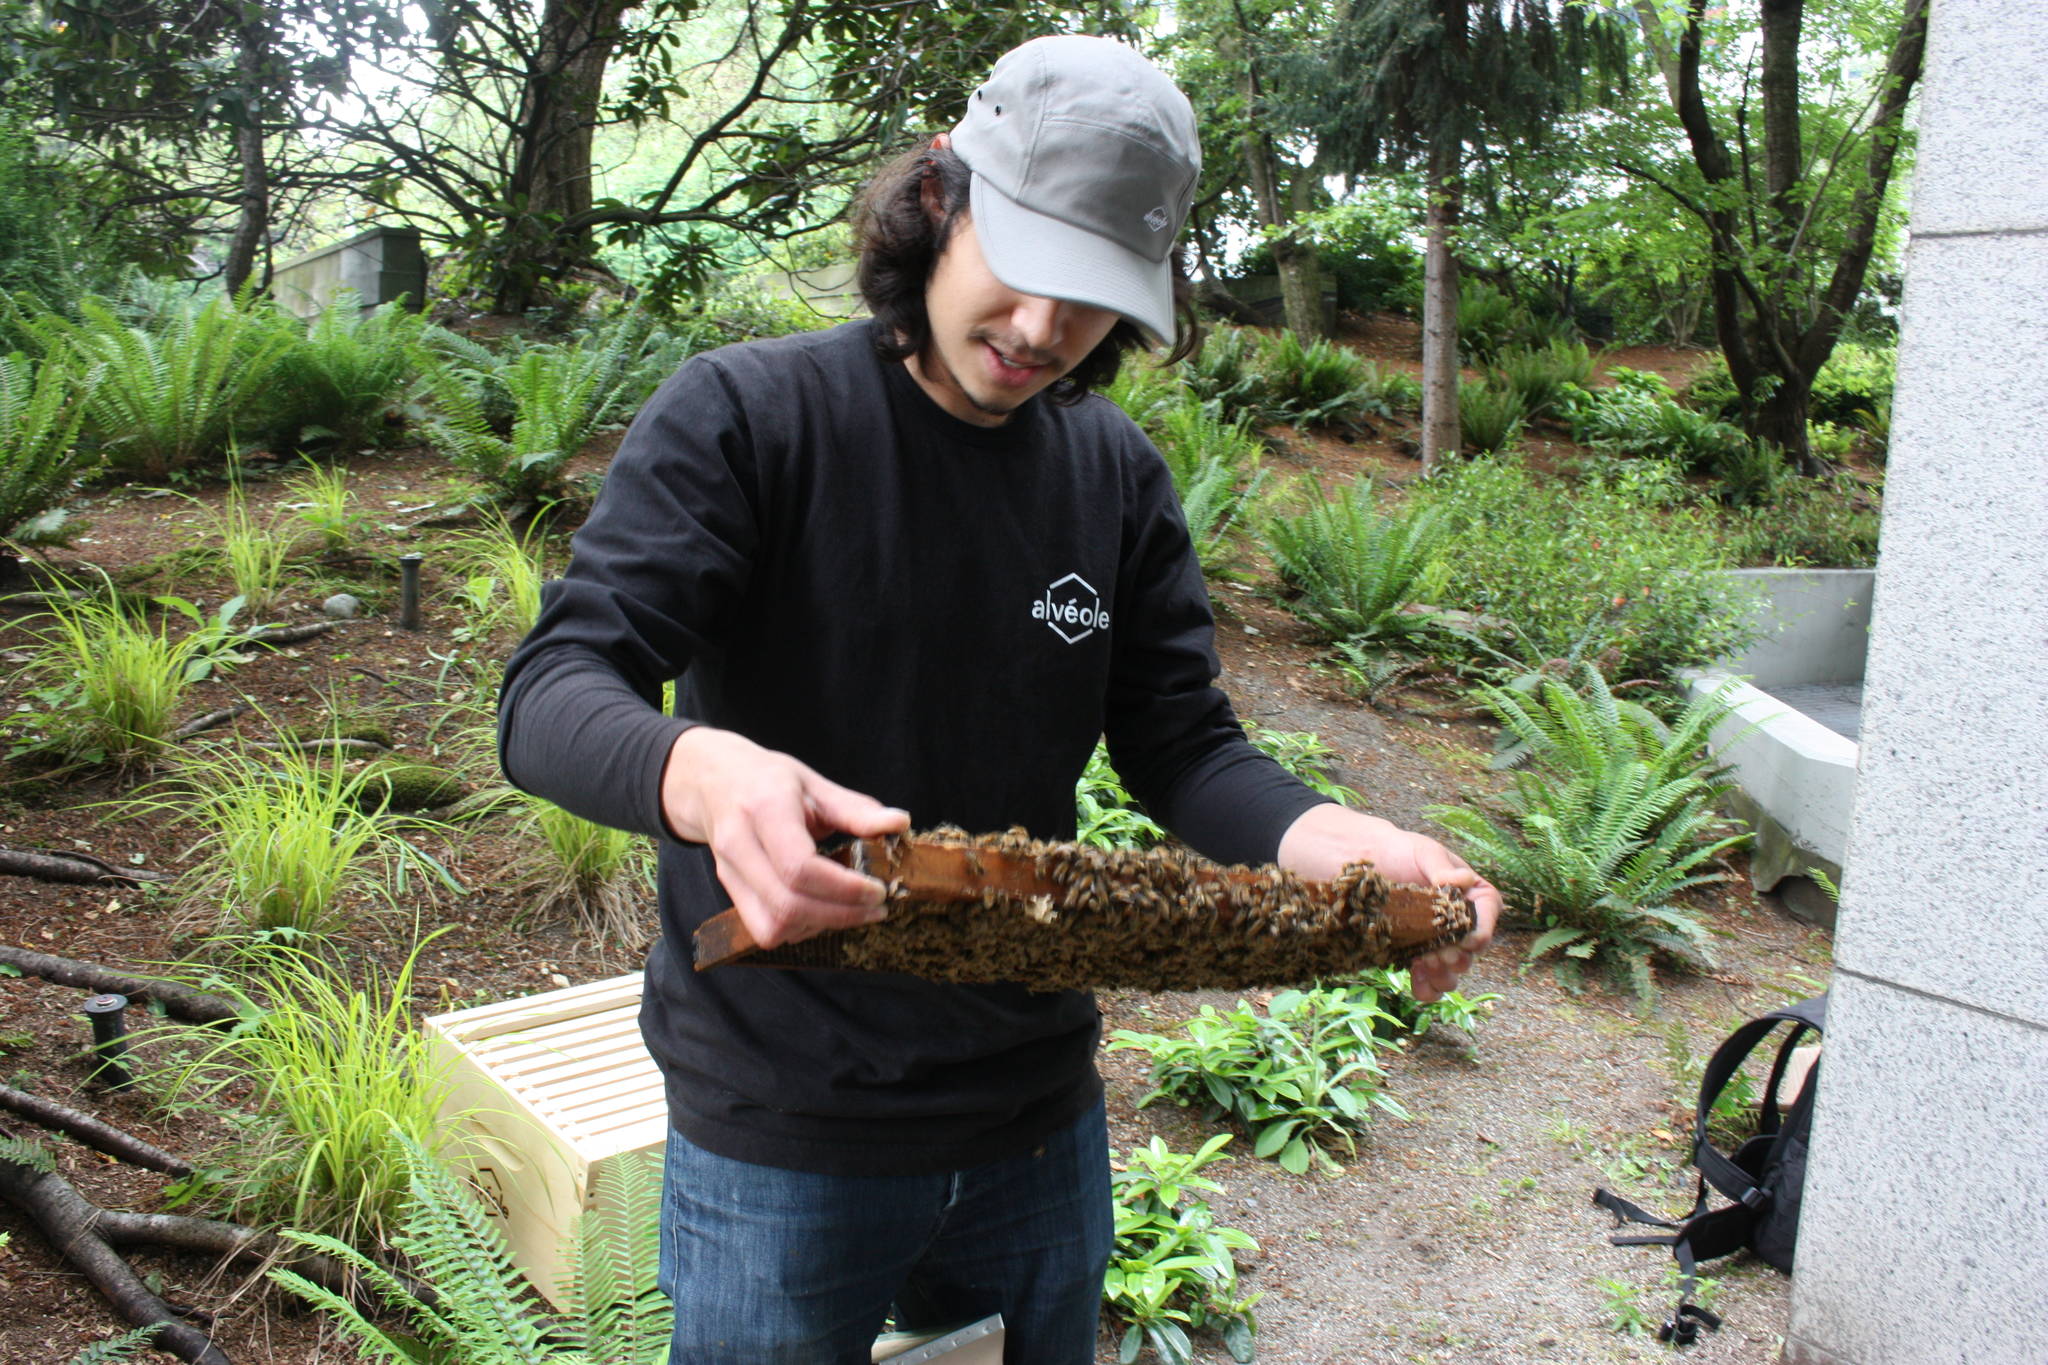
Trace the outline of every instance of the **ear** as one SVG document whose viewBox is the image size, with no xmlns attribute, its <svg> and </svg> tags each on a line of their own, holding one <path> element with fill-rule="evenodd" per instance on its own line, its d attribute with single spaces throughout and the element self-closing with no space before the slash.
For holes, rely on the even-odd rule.
<svg viewBox="0 0 2048 1365">
<path fill-rule="evenodd" d="M 920 182 L 920 203 L 933 225 L 942 225 L 945 217 L 945 205 L 940 177 L 928 167 Z M 951 142 L 950 133 L 940 133 L 931 138 L 930 151 L 949 150 Z"/>
</svg>

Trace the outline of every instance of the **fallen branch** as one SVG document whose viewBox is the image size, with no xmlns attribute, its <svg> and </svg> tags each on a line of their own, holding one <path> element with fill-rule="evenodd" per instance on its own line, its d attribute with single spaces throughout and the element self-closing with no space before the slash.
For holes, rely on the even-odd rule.
<svg viewBox="0 0 2048 1365">
<path fill-rule="evenodd" d="M 69 852 L 18 850 L 0 846 L 0 874 L 24 876 L 57 883 L 89 885 L 111 883 L 135 885 L 172 880 L 171 874 L 145 869 L 120 867 L 88 854 Z"/>
<path fill-rule="evenodd" d="M 232 1365 L 232 1360 L 212 1344 L 210 1334 L 176 1319 L 192 1313 L 175 1307 L 151 1291 L 96 1227 L 106 1213 L 86 1199 L 54 1170 L 44 1170 L 0 1155 L 0 1193 L 27 1214 L 66 1261 L 84 1274 L 131 1327 L 154 1327 L 153 1346 L 193 1365 Z"/>
<path fill-rule="evenodd" d="M 347 1266 L 324 1254 L 310 1252 L 276 1235 L 229 1222 L 166 1214 L 147 1214 L 101 1208 L 84 1197 L 60 1174 L 0 1155 L 0 1194 L 27 1214 L 66 1261 L 83 1273 L 132 1327 L 156 1327 L 152 1345 L 194 1365 L 233 1365 L 206 1332 L 177 1319 L 188 1318 L 211 1327 L 212 1316 L 200 1310 L 173 1305 L 151 1291 L 116 1250 L 139 1246 L 163 1247 L 212 1255 L 223 1264 L 240 1260 L 289 1264 L 297 1272 L 337 1294 L 354 1297 L 356 1284 Z M 400 1276 L 401 1283 L 414 1287 L 409 1277 Z"/>
<path fill-rule="evenodd" d="M 0 1106 L 43 1127 L 60 1132 L 89 1147 L 133 1165 L 176 1177 L 191 1175 L 193 1168 L 188 1162 L 108 1123 L 49 1099 L 0 1084 Z"/>
<path fill-rule="evenodd" d="M 167 737 L 169 741 L 176 742 L 200 733 L 229 723 L 252 709 L 250 703 L 244 700 L 188 721 L 172 730 Z"/>
<path fill-rule="evenodd" d="M 231 1000 L 173 982 L 132 975 L 95 965 L 0 944 L 0 964 L 11 965 L 26 974 L 79 989 L 126 995 L 132 1000 L 157 1001 L 171 1016 L 191 1022 L 205 1024 L 235 1023 L 243 1016 Z"/>
<path fill-rule="evenodd" d="M 296 643 L 319 636 L 335 628 L 340 623 L 333 620 L 323 620 L 296 625 L 264 627 L 251 632 L 243 638 L 242 643 L 272 647 Z"/>
</svg>

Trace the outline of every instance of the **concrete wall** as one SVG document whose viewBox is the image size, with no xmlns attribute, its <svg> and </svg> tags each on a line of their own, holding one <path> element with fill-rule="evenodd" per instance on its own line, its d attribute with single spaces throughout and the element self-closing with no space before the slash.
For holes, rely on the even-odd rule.
<svg viewBox="0 0 2048 1365">
<path fill-rule="evenodd" d="M 1922 101 L 1893 447 L 1866 679 L 1862 755 L 1838 935 L 1831 1009 L 1785 1360 L 1800 1365 L 2048 1362 L 2048 981 L 2048 513 L 2048 81 L 2048 5 L 1988 0 L 1937 0 Z"/>
<path fill-rule="evenodd" d="M 341 289 L 353 289 L 367 308 L 406 296 L 417 309 L 425 299 L 426 263 L 417 229 L 373 228 L 343 241 L 299 256 L 277 267 L 273 275 L 271 293 L 284 308 L 304 318 L 319 314 Z"/>
<path fill-rule="evenodd" d="M 1779 685 L 1858 681 L 1864 676 L 1874 574 L 1870 569 L 1763 568 L 1732 571 L 1732 575 L 1760 588 L 1762 617 L 1778 623 L 1776 628 L 1741 654 L 1716 662 L 1714 671 L 1746 677 L 1765 692 Z"/>
</svg>

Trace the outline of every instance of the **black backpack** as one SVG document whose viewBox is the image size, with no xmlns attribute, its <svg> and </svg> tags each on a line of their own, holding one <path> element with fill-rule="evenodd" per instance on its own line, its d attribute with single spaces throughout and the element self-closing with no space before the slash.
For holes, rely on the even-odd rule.
<svg viewBox="0 0 2048 1365">
<path fill-rule="evenodd" d="M 1693 1342 L 1701 1325 L 1718 1330 L 1719 1316 L 1690 1301 L 1698 1280 L 1697 1264 L 1747 1248 L 1782 1272 L 1792 1269 L 1819 1067 L 1818 1059 L 1788 1110 L 1780 1111 L 1779 1088 L 1793 1051 L 1808 1031 L 1824 1031 L 1826 994 L 1757 1017 L 1738 1028 L 1716 1049 L 1705 1070 L 1699 1092 L 1693 1137 L 1693 1163 L 1701 1173 L 1692 1213 L 1678 1223 L 1658 1217 L 1606 1189 L 1595 1190 L 1594 1202 L 1616 1215 L 1616 1227 L 1631 1222 L 1671 1229 L 1663 1234 L 1612 1234 L 1614 1245 L 1670 1245 L 1680 1270 L 1679 1302 L 1657 1337 L 1681 1346 Z M 1761 1103 L 1759 1131 L 1730 1156 L 1712 1146 L 1707 1125 L 1716 1100 L 1753 1049 L 1782 1022 L 1793 1026 L 1778 1052 Z M 1734 1203 L 1710 1209 L 1713 1191 Z"/>
</svg>

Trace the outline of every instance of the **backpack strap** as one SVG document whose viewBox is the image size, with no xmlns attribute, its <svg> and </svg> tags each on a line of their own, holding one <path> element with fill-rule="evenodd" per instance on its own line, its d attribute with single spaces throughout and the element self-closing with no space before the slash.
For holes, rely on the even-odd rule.
<svg viewBox="0 0 2048 1365">
<path fill-rule="evenodd" d="M 1707 1135 L 1714 1102 L 1757 1044 L 1781 1023 L 1790 1022 L 1795 1026 L 1791 1042 L 1796 1042 L 1808 1029 L 1821 1029 L 1827 998 L 1823 995 L 1766 1013 L 1741 1026 L 1719 1046 L 1706 1067 L 1699 1092 L 1694 1129 L 1694 1163 L 1706 1181 L 1725 1196 L 1756 1212 L 1769 1203 L 1769 1194 L 1755 1186 L 1751 1174 L 1713 1146 Z M 1767 1092 L 1764 1135 L 1775 1132 L 1779 1123 L 1775 1095 L 1790 1042 L 1781 1052 Z"/>
<path fill-rule="evenodd" d="M 1739 1205 L 1711 1213 L 1699 1213 L 1681 1223 L 1661 1218 L 1607 1189 L 1595 1190 L 1594 1202 L 1616 1216 L 1618 1228 L 1628 1222 L 1671 1229 L 1661 1234 L 1611 1233 L 1610 1244 L 1621 1246 L 1661 1245 L 1671 1247 L 1680 1272 L 1679 1297 L 1670 1317 L 1658 1328 L 1658 1340 L 1680 1346 L 1693 1343 L 1702 1327 L 1718 1331 L 1722 1317 L 1690 1301 L 1698 1283 L 1698 1261 L 1724 1255 L 1745 1244 L 1751 1219 L 1749 1210 Z M 1702 1185 L 1701 1205 L 1706 1198 Z"/>
</svg>

